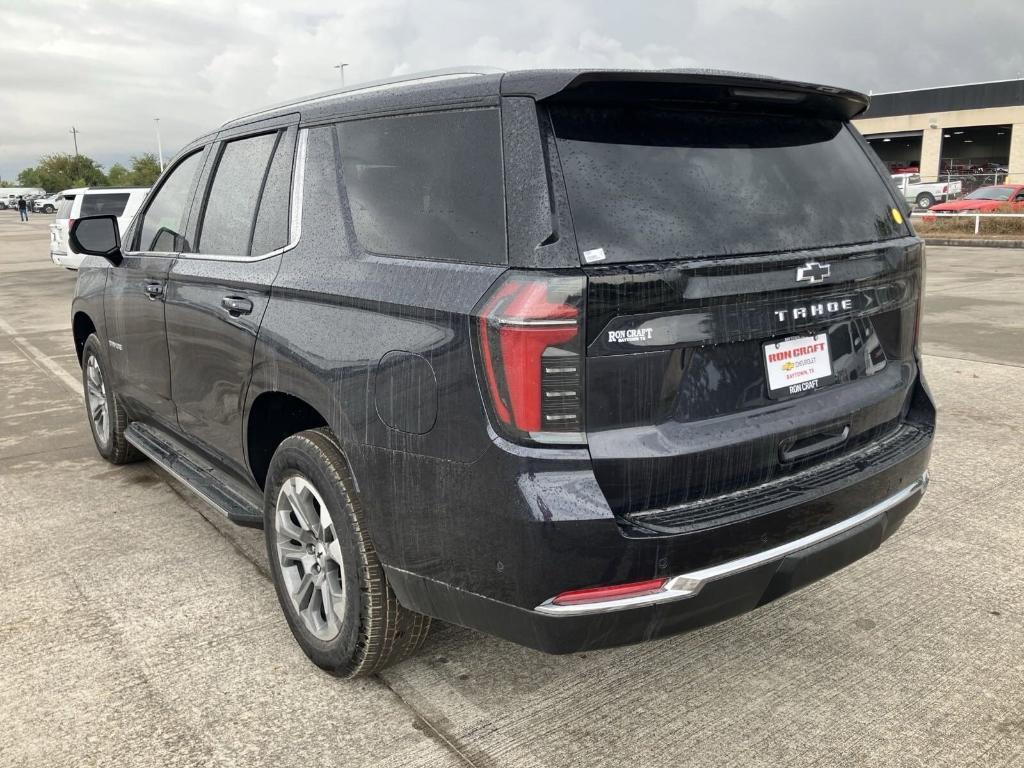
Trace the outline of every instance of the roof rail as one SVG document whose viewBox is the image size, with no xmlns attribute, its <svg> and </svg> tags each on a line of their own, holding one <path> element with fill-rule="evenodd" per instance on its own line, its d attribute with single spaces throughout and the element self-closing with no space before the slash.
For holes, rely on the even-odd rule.
<svg viewBox="0 0 1024 768">
<path fill-rule="evenodd" d="M 280 103 L 236 117 L 224 123 L 221 127 L 249 118 L 288 107 L 297 107 L 342 96 L 358 94 L 399 86 L 465 77 L 481 76 L 491 74 L 503 74 L 507 70 L 485 66 L 460 66 L 419 72 L 393 77 L 364 82 L 307 96 L 302 98 Z"/>
</svg>

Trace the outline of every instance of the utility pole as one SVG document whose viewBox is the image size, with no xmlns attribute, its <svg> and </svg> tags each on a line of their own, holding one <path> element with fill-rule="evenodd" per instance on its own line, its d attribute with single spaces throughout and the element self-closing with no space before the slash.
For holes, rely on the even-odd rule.
<svg viewBox="0 0 1024 768">
<path fill-rule="evenodd" d="M 73 136 L 75 152 L 76 159 L 79 155 L 77 140 L 77 136 L 79 132 L 77 130 L 73 125 L 70 132 Z"/>
<path fill-rule="evenodd" d="M 333 67 L 340 70 L 341 81 L 343 87 L 345 85 L 345 81 L 344 68 L 349 65 L 346 63 L 339 63 Z"/>
<path fill-rule="evenodd" d="M 156 132 L 158 147 L 159 168 L 162 174 L 164 168 L 164 159 L 162 151 L 162 144 L 160 130 L 160 117 L 154 118 L 156 126 Z"/>
</svg>

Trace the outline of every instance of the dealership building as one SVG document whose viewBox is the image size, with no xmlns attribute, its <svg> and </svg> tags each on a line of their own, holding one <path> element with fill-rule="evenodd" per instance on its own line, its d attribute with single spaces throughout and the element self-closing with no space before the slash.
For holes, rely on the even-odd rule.
<svg viewBox="0 0 1024 768">
<path fill-rule="evenodd" d="M 854 122 L 885 164 L 893 171 L 917 167 L 925 180 L 933 180 L 950 174 L 997 173 L 999 182 L 1024 183 L 1024 78 L 899 92 L 873 94 L 868 110 Z"/>
</svg>

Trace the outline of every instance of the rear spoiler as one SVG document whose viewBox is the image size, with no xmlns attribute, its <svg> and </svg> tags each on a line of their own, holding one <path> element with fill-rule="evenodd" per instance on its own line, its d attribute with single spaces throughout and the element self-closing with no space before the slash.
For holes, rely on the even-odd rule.
<svg viewBox="0 0 1024 768">
<path fill-rule="evenodd" d="M 696 70 L 621 71 L 536 70 L 506 74 L 502 79 L 501 92 L 502 96 L 529 96 L 539 101 L 546 100 L 591 102 L 596 101 L 658 101 L 707 106 L 739 108 L 810 115 L 848 120 L 867 110 L 869 98 L 862 93 L 833 87 L 736 73 Z"/>
</svg>

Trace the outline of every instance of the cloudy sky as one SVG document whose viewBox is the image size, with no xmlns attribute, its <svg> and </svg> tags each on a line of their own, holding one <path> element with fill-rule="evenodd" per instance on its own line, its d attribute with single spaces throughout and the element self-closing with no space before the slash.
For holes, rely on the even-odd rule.
<svg viewBox="0 0 1024 768">
<path fill-rule="evenodd" d="M 840 85 L 873 92 L 1017 77 L 1024 71 L 1024 13 L 1016 0 L 930 0 L 926 2 L 887 0 L 498 0 L 277 0 L 273 2 L 227 2 L 223 0 L 9 0 L 0 7 L 0 178 L 10 179 L 44 153 L 72 150 L 71 125 L 80 130 L 79 149 L 107 166 L 137 153 L 156 150 L 154 117 L 159 117 L 166 155 L 228 118 L 256 107 L 337 86 L 340 77 L 333 65 L 344 60 L 348 83 L 458 64 L 483 64 L 507 68 L 544 66 L 728 68 Z"/>
</svg>

